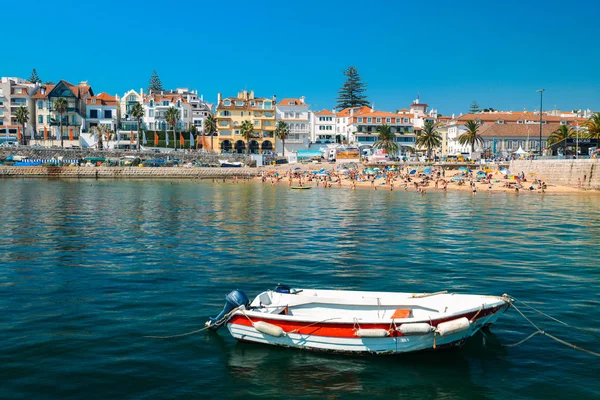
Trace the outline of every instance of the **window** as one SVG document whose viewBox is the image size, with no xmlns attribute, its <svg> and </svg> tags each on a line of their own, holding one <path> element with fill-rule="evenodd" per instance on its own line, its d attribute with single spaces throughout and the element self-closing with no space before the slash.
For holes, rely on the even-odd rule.
<svg viewBox="0 0 600 400">
<path fill-rule="evenodd" d="M 162 106 L 167 106 L 169 105 L 169 101 L 165 100 L 162 101 Z"/>
<path fill-rule="evenodd" d="M 47 117 L 47 123 L 50 123 L 51 121 L 51 117 L 49 114 Z"/>
<path fill-rule="evenodd" d="M 391 118 L 387 117 L 389 118 L 386 118 L 386 123 L 391 123 Z"/>
<path fill-rule="evenodd" d="M 523 124 L 524 123 L 523 120 L 518 120 L 517 123 L 519 124 Z"/>
<path fill-rule="evenodd" d="M 130 102 L 134 102 L 136 101 L 136 97 L 135 95 L 131 95 L 128 97 L 128 101 Z"/>
<path fill-rule="evenodd" d="M 367 120 L 368 123 L 372 123 L 372 118 L 370 117 L 368 117 Z"/>
<path fill-rule="evenodd" d="M 98 117 L 98 110 L 90 110 L 90 118 L 93 119 L 97 119 Z"/>
<path fill-rule="evenodd" d="M 154 117 L 155 113 L 154 115 L 154 110 L 149 110 L 149 117 Z"/>
<path fill-rule="evenodd" d="M 154 105 L 154 101 L 152 100 L 150 100 L 149 106 L 151 109 Z"/>
<path fill-rule="evenodd" d="M 186 108 L 184 111 L 184 118 L 187 118 L 188 116 L 188 111 Z"/>
<path fill-rule="evenodd" d="M 254 107 L 255 106 L 255 102 L 253 101 L 250 103 L 251 107 Z"/>
<path fill-rule="evenodd" d="M 568 123 L 566 121 L 562 120 L 561 122 L 560 120 L 560 125 L 565 125 Z"/>
<path fill-rule="evenodd" d="M 231 116 L 231 112 L 226 110 L 222 111 L 220 113 L 221 116 Z"/>
<path fill-rule="evenodd" d="M 43 109 L 43 101 L 38 101 L 37 103 L 38 109 Z"/>
<path fill-rule="evenodd" d="M 358 122 L 361 123 L 363 122 L 363 118 L 362 117 L 358 117 Z"/>
<path fill-rule="evenodd" d="M 104 118 L 110 118 L 108 119 L 112 118 L 112 110 L 104 110 Z"/>
<path fill-rule="evenodd" d="M 223 103 L 224 106 L 229 106 L 231 105 L 231 101 L 227 100 L 224 100 Z"/>
<path fill-rule="evenodd" d="M 178 100 L 177 103 L 177 107 L 180 108 L 181 106 L 181 100 Z"/>
<path fill-rule="evenodd" d="M 290 101 L 289 100 L 288 105 L 295 105 L 295 102 L 294 101 Z"/>
<path fill-rule="evenodd" d="M 500 120 L 496 121 L 497 123 L 498 124 L 504 124 L 504 120 Z"/>
<path fill-rule="evenodd" d="M 242 101 L 236 101 L 235 104 L 237 106 L 243 106 L 244 104 L 244 102 Z"/>
<path fill-rule="evenodd" d="M 43 123 L 43 116 L 38 116 L 38 123 L 41 123 L 39 124 Z"/>
<path fill-rule="evenodd" d="M 379 117 L 376 118 L 376 123 L 381 123 L 381 118 Z"/>
<path fill-rule="evenodd" d="M 235 132 L 235 135 L 240 135 L 240 131 L 238 130 L 233 131 Z"/>
<path fill-rule="evenodd" d="M 398 125 L 401 121 L 401 118 L 395 118 L 395 121 Z"/>
<path fill-rule="evenodd" d="M 408 123 L 409 122 L 408 118 L 404 118 L 404 123 Z"/>
</svg>

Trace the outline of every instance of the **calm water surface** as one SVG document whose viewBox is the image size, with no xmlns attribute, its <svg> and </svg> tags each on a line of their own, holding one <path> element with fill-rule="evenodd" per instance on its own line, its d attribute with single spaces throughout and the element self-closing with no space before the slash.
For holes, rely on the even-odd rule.
<svg viewBox="0 0 600 400">
<path fill-rule="evenodd" d="M 357 190 L 317 189 L 298 191 L 256 183 L 234 185 L 184 181 L 79 181 L 1 180 L 0 188 L 3 210 L 0 234 L 0 399 L 187 398 L 600 398 L 600 360 L 539 336 L 514 349 L 502 346 L 522 339 L 534 330 L 512 309 L 485 336 L 477 335 L 459 351 L 392 357 L 347 357 L 236 343 L 225 331 L 167 340 L 147 339 L 143 335 L 168 335 L 194 330 L 219 312 L 229 291 L 239 287 L 250 296 L 281 283 L 306 287 L 417 292 L 447 290 L 465 293 L 497 294 L 508 293 L 570 323 L 600 330 L 600 196 L 547 196 L 509 194 L 417 193 Z M 551 333 L 600 352 L 600 341 L 533 315 L 533 319 Z"/>
</svg>

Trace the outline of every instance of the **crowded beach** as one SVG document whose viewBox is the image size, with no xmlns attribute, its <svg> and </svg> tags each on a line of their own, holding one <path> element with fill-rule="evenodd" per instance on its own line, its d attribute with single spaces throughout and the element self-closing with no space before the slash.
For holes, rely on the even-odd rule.
<svg viewBox="0 0 600 400">
<path fill-rule="evenodd" d="M 463 166 L 457 169 L 434 166 L 380 166 L 374 167 L 351 163 L 347 165 L 341 163 L 334 167 L 330 164 L 313 164 L 309 166 L 281 166 L 264 168 L 258 178 L 264 184 L 285 184 L 291 188 L 340 188 L 397 191 L 413 191 L 423 195 L 429 192 L 445 192 L 449 190 L 467 191 L 474 195 L 479 192 L 528 193 L 542 194 L 547 193 L 572 193 L 581 189 L 549 184 L 542 178 L 533 173 L 515 172 L 505 168 L 497 167 L 493 169 L 486 167 L 480 169 Z"/>
</svg>

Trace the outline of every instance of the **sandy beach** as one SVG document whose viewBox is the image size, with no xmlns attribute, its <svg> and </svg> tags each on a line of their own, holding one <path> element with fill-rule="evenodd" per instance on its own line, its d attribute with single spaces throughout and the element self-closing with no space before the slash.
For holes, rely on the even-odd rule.
<svg viewBox="0 0 600 400">
<path fill-rule="evenodd" d="M 400 166 L 398 170 L 389 172 L 392 178 L 386 176 L 383 165 L 376 174 L 363 173 L 367 167 L 358 163 L 358 168 L 351 173 L 355 175 L 358 173 L 359 180 L 350 179 L 349 172 L 344 173 L 338 171 L 338 165 L 330 163 L 312 163 L 261 167 L 261 172 L 257 178 L 267 184 L 277 184 L 295 187 L 301 186 L 355 189 L 370 190 L 405 191 L 419 192 L 423 194 L 430 192 L 444 192 L 444 185 L 446 191 L 461 191 L 473 193 L 509 193 L 534 195 L 549 194 L 570 194 L 584 191 L 578 188 L 551 184 L 547 183 L 543 176 L 525 175 L 524 179 L 518 179 L 512 175 L 507 176 L 496 170 L 489 170 L 484 178 L 478 178 L 475 169 L 470 172 L 453 169 L 439 170 L 431 166 L 431 174 L 424 174 L 425 167 L 406 167 Z M 543 191 L 539 182 L 545 183 Z M 587 194 L 594 191 L 585 191 Z"/>
</svg>

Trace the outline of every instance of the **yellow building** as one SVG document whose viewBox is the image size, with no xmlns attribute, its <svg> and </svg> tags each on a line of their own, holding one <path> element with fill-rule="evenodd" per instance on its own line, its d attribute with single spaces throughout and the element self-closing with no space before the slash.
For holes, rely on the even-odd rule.
<svg viewBox="0 0 600 400">
<path fill-rule="evenodd" d="M 276 100 L 274 95 L 272 99 L 255 97 L 253 91 L 248 92 L 244 90 L 235 97 L 223 98 L 219 92 L 216 113 L 218 136 L 218 149 L 222 152 L 228 152 L 245 153 L 249 147 L 249 153 L 274 152 L 275 138 L 275 108 Z M 242 137 L 241 130 L 242 123 L 247 120 L 252 123 L 254 130 L 253 138 L 248 142 Z"/>
</svg>

